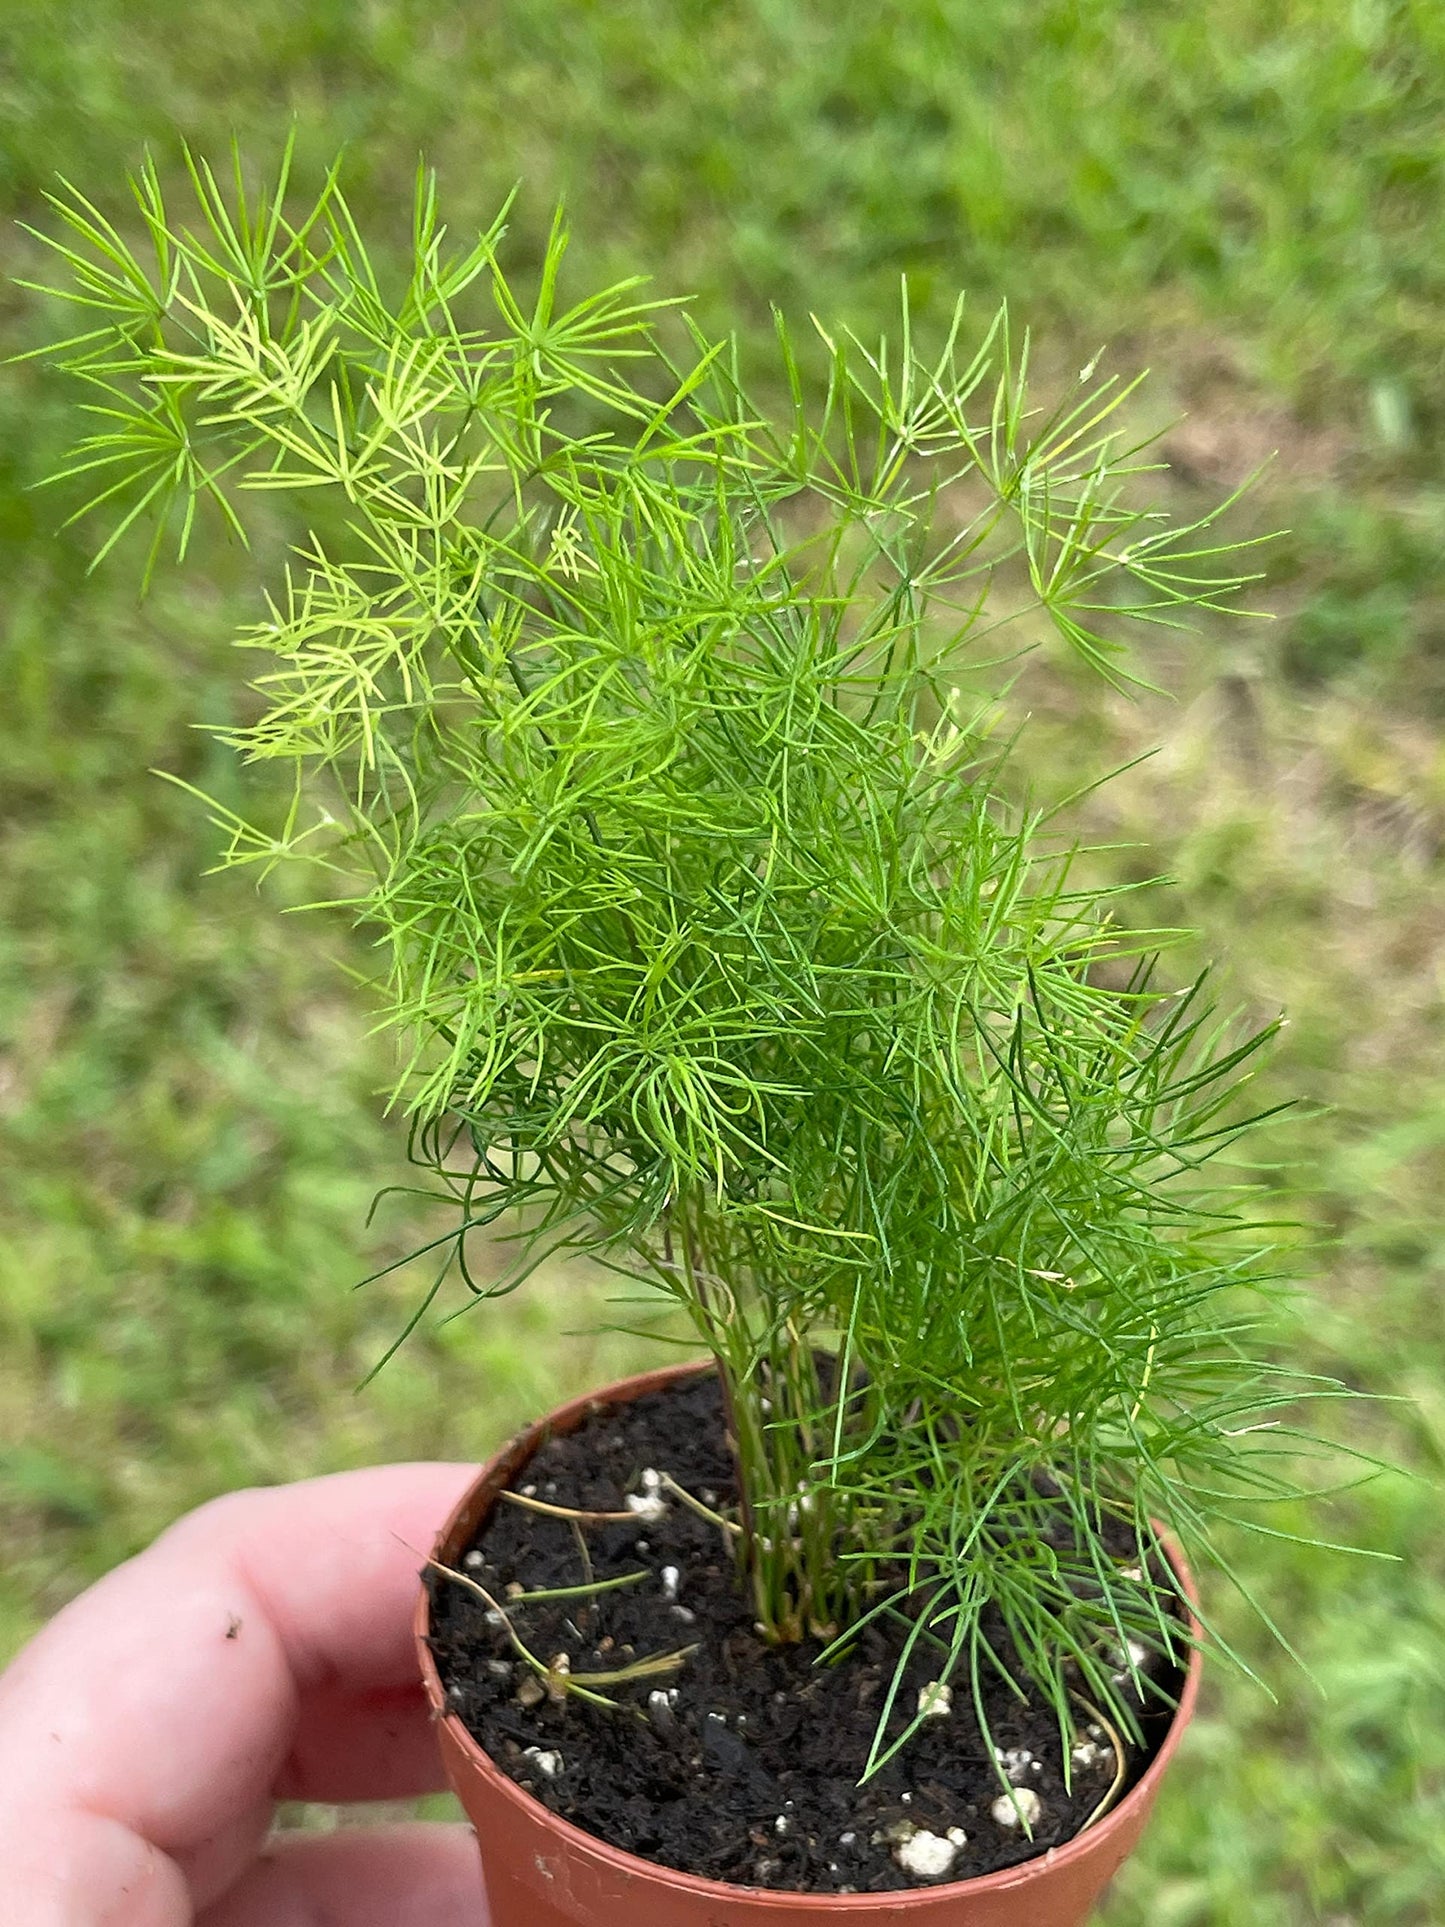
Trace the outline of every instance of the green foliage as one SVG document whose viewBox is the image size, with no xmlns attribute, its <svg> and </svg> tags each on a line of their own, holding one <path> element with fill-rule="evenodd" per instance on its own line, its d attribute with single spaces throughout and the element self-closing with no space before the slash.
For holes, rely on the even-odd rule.
<svg viewBox="0 0 1445 1927">
<path fill-rule="evenodd" d="M 1285 0 L 1267 11 L 1238 0 L 1124 6 L 1117 0 L 892 0 L 846 13 L 819 0 L 749 0 L 724 10 L 689 0 L 642 0 L 623 11 L 578 0 L 502 0 L 482 13 L 455 0 L 374 0 L 361 11 L 338 0 L 259 0 L 243 12 L 160 3 L 142 16 L 119 0 L 69 10 L 59 33 L 49 4 L 15 0 L 0 26 L 6 68 L 18 75 L 0 149 L 0 187 L 32 203 L 60 171 L 75 179 L 101 179 L 118 146 L 149 140 L 178 158 L 178 133 L 215 150 L 239 127 L 272 142 L 299 116 L 304 154 L 319 177 L 341 140 L 354 143 L 353 177 L 394 190 L 423 142 L 473 218 L 523 175 L 536 213 L 565 190 L 587 245 L 617 261 L 667 261 L 670 281 L 704 292 L 710 317 L 765 319 L 771 299 L 880 327 L 900 268 L 944 316 L 956 286 L 1002 294 L 1083 331 L 1187 322 L 1247 337 L 1279 386 L 1308 398 L 1386 380 L 1398 386 L 1412 437 L 1426 446 L 1441 405 L 1433 320 L 1440 301 L 1439 10 L 1426 0 Z"/>
<path fill-rule="evenodd" d="M 1208 1556 L 1218 1519 L 1289 1496 L 1272 1419 L 1300 1389 L 1241 1351 L 1266 1245 L 1204 1168 L 1242 1129 L 1235 1101 L 1264 1033 L 1233 1035 L 1201 998 L 1152 987 L 1153 934 L 1117 927 L 1113 891 L 1081 890 L 1045 818 L 1004 810 L 985 707 L 965 693 L 960 667 L 1034 609 L 1081 661 L 1120 685 L 1129 631 L 1228 608 L 1246 579 L 1207 515 L 1178 526 L 1133 503 L 1146 452 L 1118 413 L 1130 394 L 1089 364 L 1055 408 L 1036 407 L 1003 314 L 966 350 L 960 309 L 939 353 L 916 350 L 906 298 L 894 346 L 824 336 L 830 376 L 814 405 L 780 324 L 792 414 L 777 428 L 746 398 L 731 345 L 685 333 L 631 281 L 563 308 L 559 223 L 528 301 L 499 266 L 500 219 L 464 252 L 448 252 L 430 179 L 418 182 L 409 272 L 384 286 L 333 175 L 305 215 L 285 211 L 288 156 L 275 189 L 255 196 L 191 163 L 197 226 L 170 216 L 153 167 L 135 181 L 147 256 L 73 189 L 58 199 L 68 291 L 85 324 L 54 353 L 85 385 L 95 426 L 66 470 L 112 518 L 100 555 L 148 516 L 150 573 L 169 534 L 184 555 L 203 501 L 245 540 L 256 495 L 299 495 L 314 519 L 245 646 L 266 656 L 250 718 L 220 733 L 251 762 L 289 765 L 296 789 L 281 829 L 225 808 L 230 865 L 307 865 L 383 949 L 382 1021 L 403 1039 L 414 1156 L 458 1214 L 418 1323 L 456 1267 L 476 1298 L 502 1296 L 561 1251 L 596 1258 L 683 1313 L 722 1368 L 743 1483 L 740 1556 L 769 1636 L 849 1639 L 865 1616 L 899 1614 L 973 1689 L 1012 1647 L 1067 1729 L 1073 1680 L 1131 1725 L 1129 1642 L 1177 1643 L 1156 1521 Z M 498 1282 L 473 1275 L 469 1241 L 503 1224 L 519 1255 Z M 1109 1552 L 1110 1522 L 1128 1524 L 1150 1555 L 1138 1566 Z M 874 1762 L 909 1737 L 888 1696 Z"/>
</svg>

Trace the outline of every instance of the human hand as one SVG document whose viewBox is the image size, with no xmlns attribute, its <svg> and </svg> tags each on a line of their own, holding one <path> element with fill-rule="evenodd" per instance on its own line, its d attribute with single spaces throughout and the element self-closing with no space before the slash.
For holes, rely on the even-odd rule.
<svg viewBox="0 0 1445 1927">
<path fill-rule="evenodd" d="M 7 1927 L 385 1927 L 486 1927 L 478 1855 L 469 1828 L 444 1824 L 349 1829 L 267 1845 L 276 1800 L 346 1801 L 411 1798 L 441 1785 L 440 1762 L 415 1664 L 410 1628 L 420 1556 L 474 1474 L 472 1467 L 412 1463 L 228 1495 L 183 1518 L 152 1546 L 67 1606 L 0 1678 L 0 1913 Z"/>
</svg>

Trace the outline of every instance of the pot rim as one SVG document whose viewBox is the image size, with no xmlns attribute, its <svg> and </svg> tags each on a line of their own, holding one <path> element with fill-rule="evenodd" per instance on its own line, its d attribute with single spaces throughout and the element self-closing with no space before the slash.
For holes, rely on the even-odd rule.
<svg viewBox="0 0 1445 1927">
<path fill-rule="evenodd" d="M 1194 1713 L 1202 1675 L 1201 1627 L 1195 1612 L 1197 1590 L 1183 1551 L 1171 1535 L 1161 1532 L 1161 1541 L 1184 1591 L 1193 1639 L 1182 1692 L 1160 1749 L 1140 1779 L 1102 1820 L 1033 1858 L 990 1874 L 881 1893 L 824 1894 L 739 1885 L 677 1870 L 620 1849 L 553 1812 L 503 1772 L 447 1703 L 429 1641 L 430 1595 L 422 1585 L 412 1624 L 425 1690 L 432 1713 L 493 1792 L 529 1821 L 555 1834 L 562 1844 L 619 1871 L 718 1903 L 766 1900 L 805 1912 L 876 1912 L 882 1901 L 894 1912 L 1018 1888 L 1049 1870 L 1095 1853 L 1128 1822 L 1131 1808 L 1150 1803 Z M 486 1461 L 438 1533 L 431 1556 L 439 1559 L 475 1502 L 479 1488 L 513 1477 L 549 1436 L 574 1430 L 585 1418 L 613 1403 L 628 1403 L 650 1392 L 716 1368 L 708 1357 L 635 1374 L 569 1400 L 515 1434 Z"/>
</svg>

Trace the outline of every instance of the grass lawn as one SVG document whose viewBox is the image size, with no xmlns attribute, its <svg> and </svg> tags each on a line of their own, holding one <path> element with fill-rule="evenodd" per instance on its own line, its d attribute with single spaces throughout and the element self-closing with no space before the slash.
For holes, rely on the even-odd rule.
<svg viewBox="0 0 1445 1927">
<path fill-rule="evenodd" d="M 1289 1010 L 1270 1090 L 1313 1102 L 1276 1131 L 1281 1199 L 1323 1235 L 1279 1338 L 1310 1366 L 1400 1402 L 1351 1408 L 1349 1436 L 1406 1468 L 1287 1524 L 1393 1555 L 1381 1562 L 1255 1539 L 1238 1554 L 1306 1662 L 1302 1672 L 1222 1597 L 1216 1602 L 1271 1692 L 1217 1669 L 1157 1821 L 1101 1918 L 1111 1927 L 1348 1927 L 1445 1919 L 1445 1242 L 1438 1202 L 1445 1176 L 1445 388 L 1440 319 L 1445 291 L 1445 11 L 1423 0 L 880 0 L 866 11 L 795 0 L 415 4 L 406 0 L 10 4 L 0 18 L 0 267 L 33 274 L 44 191 L 58 169 L 109 207 L 147 142 L 173 177 L 182 135 L 218 152 L 234 130 L 264 159 L 296 118 L 301 170 L 313 178 L 347 141 L 349 191 L 375 231 L 404 238 L 418 151 L 437 164 L 453 226 L 478 222 L 520 177 L 515 258 L 536 250 L 558 193 L 572 211 L 576 282 L 647 269 L 766 362 L 770 305 L 876 327 L 907 271 L 925 326 L 966 285 L 981 315 L 1003 294 L 1037 331 L 1044 368 L 1071 369 L 1106 341 L 1115 366 L 1155 366 L 1146 411 L 1171 418 L 1169 489 L 1199 500 L 1279 454 L 1235 526 L 1288 526 L 1258 601 L 1279 619 L 1208 632 L 1154 665 L 1167 695 L 1125 702 L 1057 665 L 1029 665 L 1018 698 L 1034 717 L 1020 757 L 1040 795 L 1065 793 L 1079 770 L 1164 748 L 1089 802 L 1087 822 L 1132 874 L 1170 873 L 1154 907 L 1200 926 L 1231 993 L 1259 1013 Z M 189 1505 L 223 1488 L 405 1455 L 475 1456 L 553 1396 L 638 1362 L 637 1341 L 595 1333 L 609 1314 L 598 1284 L 575 1273 L 418 1337 L 365 1393 L 353 1388 L 404 1318 L 417 1277 L 351 1290 L 418 1230 L 400 1205 L 365 1226 L 372 1193 L 401 1172 L 402 1132 L 376 1099 L 388 1072 L 337 962 L 366 963 L 348 934 L 206 870 L 214 833 L 154 766 L 230 795 L 237 774 L 190 725 L 225 719 L 240 698 L 229 632 L 252 609 L 250 565 L 216 539 L 203 567 L 138 604 L 125 558 L 89 575 L 86 531 L 56 531 L 73 501 L 33 488 L 67 440 L 69 396 L 30 363 L 0 373 L 0 1660 L 47 1612 Z M 38 341 L 53 320 L 34 296 L 0 288 L 6 347 Z"/>
</svg>

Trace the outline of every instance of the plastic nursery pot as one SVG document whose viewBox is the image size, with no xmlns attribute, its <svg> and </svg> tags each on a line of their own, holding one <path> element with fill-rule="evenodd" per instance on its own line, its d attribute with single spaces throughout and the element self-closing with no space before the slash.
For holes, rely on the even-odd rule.
<svg viewBox="0 0 1445 1927">
<path fill-rule="evenodd" d="M 616 1849 L 555 1815 L 504 1774 L 448 1708 L 429 1643 L 429 1598 L 423 1590 L 414 1623 L 421 1665 L 448 1776 L 478 1836 L 492 1927 L 804 1927 L 807 1922 L 840 1921 L 858 1927 L 903 1920 L 911 1927 L 1083 1927 L 1093 1905 L 1140 1838 L 1162 1779 L 1195 1707 L 1201 1656 L 1192 1651 L 1180 1703 L 1159 1752 L 1139 1782 L 1106 1817 L 1070 1841 L 1026 1863 L 965 1881 L 876 1894 L 812 1895 L 734 1886 L 674 1871 Z M 434 1557 L 454 1568 L 498 1497 L 548 1437 L 574 1431 L 588 1416 L 711 1369 L 707 1364 L 688 1364 L 637 1375 L 567 1404 L 513 1438 L 483 1469 L 439 1536 Z M 1176 1549 L 1170 1553 L 1189 1598 L 1194 1586 Z"/>
</svg>

